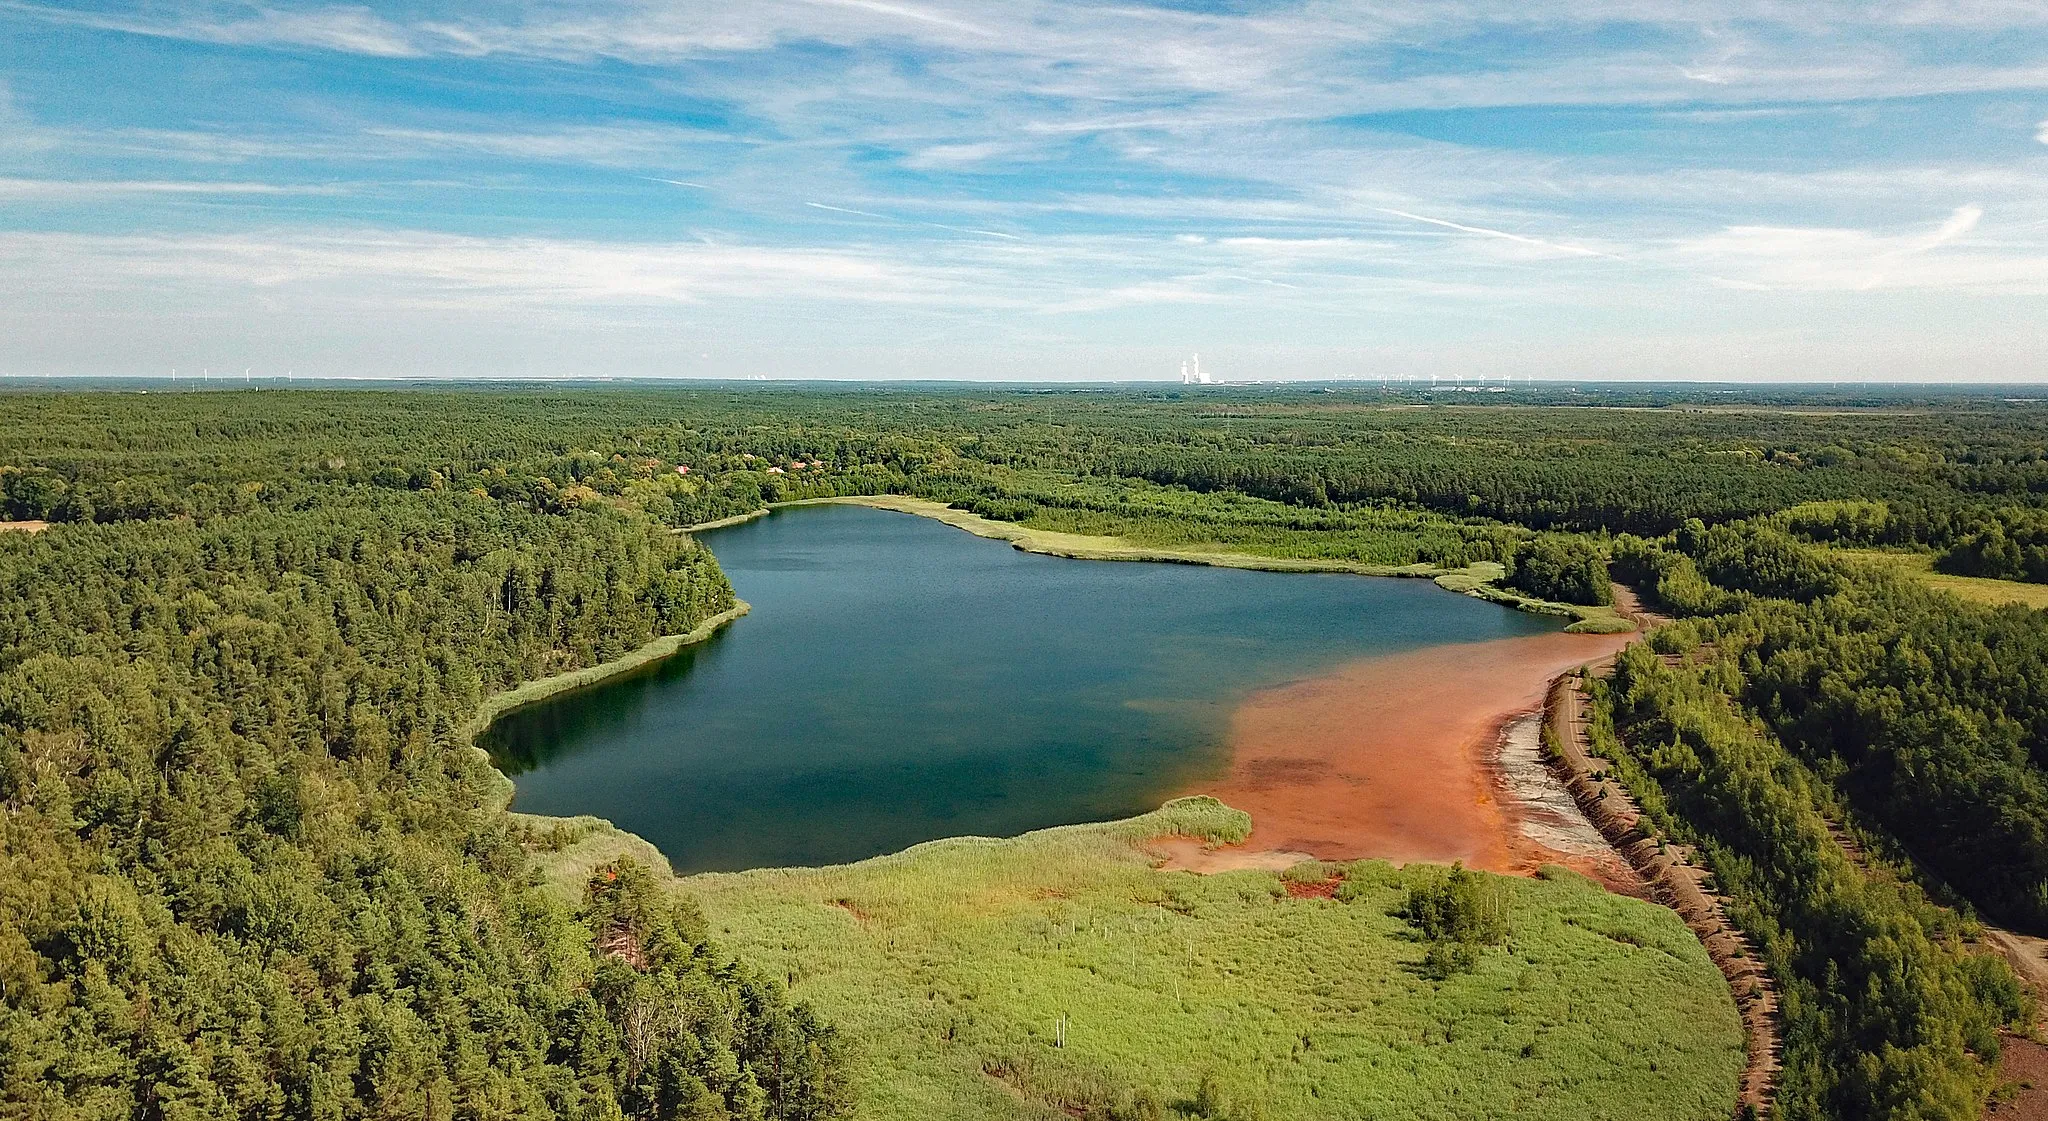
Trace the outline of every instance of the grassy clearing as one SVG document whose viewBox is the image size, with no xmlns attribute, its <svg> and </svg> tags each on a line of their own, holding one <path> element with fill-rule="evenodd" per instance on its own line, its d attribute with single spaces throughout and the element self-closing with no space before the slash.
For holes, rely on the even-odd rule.
<svg viewBox="0 0 2048 1121">
<path fill-rule="evenodd" d="M 539 871 L 543 885 L 567 907 L 582 906 L 594 870 L 625 856 L 646 866 L 665 881 L 673 875 L 665 856 L 651 843 L 632 833 L 620 829 L 608 820 L 589 815 L 562 817 L 509 812 L 508 817 Z"/>
<path fill-rule="evenodd" d="M 2015 604 L 2035 609 L 2048 609 L 2048 585 L 1978 577 L 1957 576 L 1938 572 L 1933 569 L 1933 554 L 1876 550 L 1828 549 L 1832 555 L 1856 561 L 1884 566 L 1912 576 L 1931 587 L 1949 592 L 1967 600 L 1991 606 Z"/>
<path fill-rule="evenodd" d="M 1183 800 L 1132 821 L 1049 830 L 1007 840 L 958 838 L 847 866 L 701 875 L 681 881 L 727 949 L 787 982 L 852 1040 L 864 1119 L 1043 1118 L 1148 1114 L 1143 1102 L 1192 1111 L 1205 1075 L 1230 1105 L 1209 1110 L 1216 1117 L 1339 1118 L 1719 1119 L 1728 1116 L 1744 1052 L 1730 994 L 1699 945 L 1669 910 L 1609 894 L 1567 872 L 1546 880 L 1503 879 L 1515 929 L 1507 949 L 1486 951 L 1476 972 L 1433 983 L 1417 969 L 1426 948 L 1395 915 L 1410 883 L 1434 870 L 1363 863 L 1343 869 L 1353 901 L 1290 897 L 1283 876 L 1315 880 L 1338 868 L 1311 865 L 1312 875 L 1247 870 L 1206 877 L 1155 869 L 1140 842 L 1170 833 L 1228 840 L 1246 833 L 1247 816 L 1206 798 Z"/>
<path fill-rule="evenodd" d="M 698 523 L 683 527 L 675 532 L 689 534 L 729 527 L 745 523 L 767 515 L 772 511 L 767 506 L 749 512 Z"/>
</svg>

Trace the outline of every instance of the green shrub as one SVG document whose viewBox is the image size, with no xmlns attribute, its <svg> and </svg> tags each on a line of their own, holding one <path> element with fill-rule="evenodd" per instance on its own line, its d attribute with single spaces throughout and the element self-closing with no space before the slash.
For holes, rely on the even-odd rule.
<svg viewBox="0 0 2048 1121">
<path fill-rule="evenodd" d="M 1437 980 L 1475 968 L 1480 947 L 1501 944 L 1511 933 L 1506 893 L 1486 875 L 1468 870 L 1460 862 L 1441 875 L 1432 875 L 1409 888 L 1402 914 L 1431 944 L 1423 963 L 1423 973 Z"/>
<path fill-rule="evenodd" d="M 1031 500 L 996 497 L 978 497 L 966 503 L 965 508 L 976 515 L 993 520 L 1011 522 L 1024 522 L 1038 513 L 1038 505 Z"/>
</svg>

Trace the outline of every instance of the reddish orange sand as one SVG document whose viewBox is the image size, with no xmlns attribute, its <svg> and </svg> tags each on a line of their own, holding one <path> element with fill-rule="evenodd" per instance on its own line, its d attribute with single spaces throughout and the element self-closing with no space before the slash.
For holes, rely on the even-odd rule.
<svg viewBox="0 0 2048 1121">
<path fill-rule="evenodd" d="M 1443 647 L 1351 663 L 1334 673 L 1256 693 L 1233 715 L 1233 764 L 1226 778 L 1201 790 L 1253 815 L 1254 833 L 1243 846 L 1202 855 L 1192 845 L 1168 846 L 1172 864 L 1205 871 L 1264 863 L 1258 853 L 1307 853 L 1324 859 L 1382 858 L 1396 861 L 1463 862 L 1470 867 L 1523 874 L 1557 857 L 1522 836 L 1512 806 L 1502 806 L 1491 760 L 1501 727 L 1510 717 L 1540 708 L 1549 682 L 1558 674 L 1600 658 L 1636 636 L 1551 634 Z"/>
<path fill-rule="evenodd" d="M 2040 1121 L 2048 1116 L 2048 1046 L 2022 1037 L 2007 1035 L 2001 1038 L 2000 1081 L 2014 1083 L 2012 1095 L 2005 1100 L 1995 1100 L 1988 1104 L 1983 1116 L 2000 1121 Z"/>
</svg>

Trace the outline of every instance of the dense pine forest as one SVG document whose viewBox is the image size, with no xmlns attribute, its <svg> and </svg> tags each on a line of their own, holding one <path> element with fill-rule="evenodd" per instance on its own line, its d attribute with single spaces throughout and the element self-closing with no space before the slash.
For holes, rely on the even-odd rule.
<svg viewBox="0 0 2048 1121">
<path fill-rule="evenodd" d="M 1878 550 L 1927 558 L 1942 573 L 2048 581 L 2048 406 L 1984 394 L 1556 389 L 1454 398 L 1372 387 L 1187 390 L 592 388 L 0 395 L 0 516 L 51 528 L 0 534 L 0 914 L 0 1112 L 25 1117 L 833 1117 L 848 1110 L 834 1032 L 711 941 L 701 923 L 630 863 L 603 868 L 575 904 L 543 890 L 528 843 L 504 812 L 502 782 L 465 738 L 484 699 L 521 683 L 609 660 L 733 605 L 715 560 L 678 529 L 799 498 L 910 493 L 1030 527 L 1169 545 L 1394 565 L 1499 563 L 1504 584 L 1544 600 L 1607 603 L 1609 573 L 1679 620 L 1625 655 L 1598 694 L 1596 739 L 1662 828 L 1702 849 L 1785 992 L 1786 1067 L 1779 1111 L 1785 1118 L 1976 1118 L 1991 1084 L 1999 1031 L 2028 1013 L 2006 966 L 1967 944 L 1978 916 L 2048 935 L 2048 614 L 1974 604 L 1856 556 Z M 1843 836 L 1864 837 L 1873 856 L 1851 860 Z"/>
</svg>

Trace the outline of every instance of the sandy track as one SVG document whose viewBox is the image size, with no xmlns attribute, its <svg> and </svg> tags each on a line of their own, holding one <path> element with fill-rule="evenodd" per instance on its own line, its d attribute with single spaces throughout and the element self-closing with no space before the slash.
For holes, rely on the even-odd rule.
<svg viewBox="0 0 2048 1121">
<path fill-rule="evenodd" d="M 2009 1096 L 1995 1096 L 1988 1103 L 1982 1117 L 2022 1121 L 2048 1121 L 2048 1047 L 2040 1039 L 2001 1031 L 2001 1052 L 1998 1068 L 2000 1082 L 2009 1083 Z M 2020 933 L 1991 923 L 1979 916 L 1980 935 L 1967 944 L 1977 952 L 2003 956 L 2020 982 L 2036 999 L 2036 1019 L 2030 1030 L 2036 1038 L 2048 1032 L 2048 939 Z M 1889 879 L 1897 872 L 1872 860 L 1855 836 L 1832 818 L 1826 822 L 1831 835 L 1846 857 L 1866 876 Z"/>
<path fill-rule="evenodd" d="M 1760 1115 L 1770 1115 L 1783 1054 L 1777 989 L 1754 945 L 1727 917 L 1724 899 L 1710 890 L 1708 874 L 1685 846 L 1665 843 L 1619 782 L 1605 777 L 1605 764 L 1591 756 L 1586 730 L 1585 698 L 1575 674 L 1565 674 L 1552 683 L 1546 705 L 1547 719 L 1559 750 L 1555 765 L 1584 812 L 1651 887 L 1651 897 L 1675 911 L 1695 934 L 1728 983 L 1745 1027 L 1748 1055 L 1740 1083 L 1738 1105 L 1753 1106 Z M 1602 675 L 1612 668 L 1612 656 L 1587 670 Z"/>
</svg>

